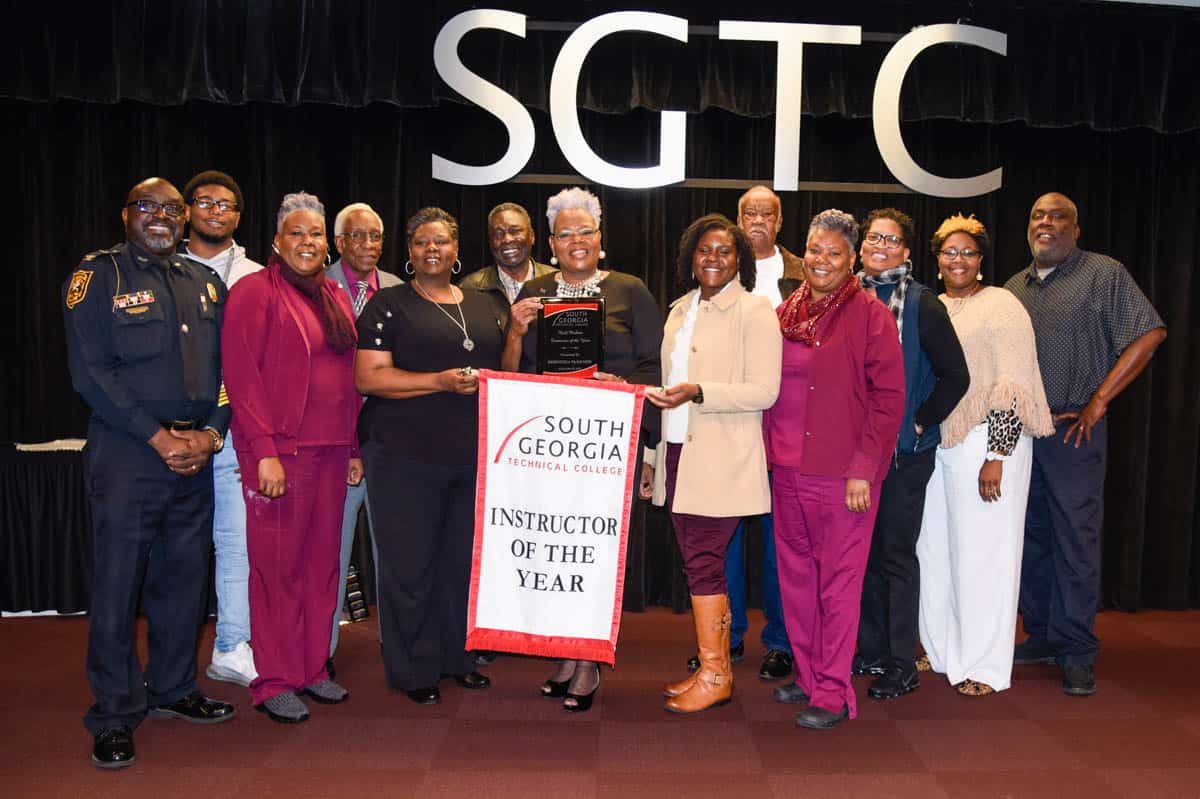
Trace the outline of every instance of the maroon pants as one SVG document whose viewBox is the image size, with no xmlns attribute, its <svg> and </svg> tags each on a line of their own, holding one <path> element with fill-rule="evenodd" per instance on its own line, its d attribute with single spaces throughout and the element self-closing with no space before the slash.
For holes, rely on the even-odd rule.
<svg viewBox="0 0 1200 799">
<path fill-rule="evenodd" d="M 257 462 L 249 452 L 238 452 L 247 509 L 247 546 L 249 565 L 249 601 L 254 659 L 258 675 L 249 688 L 255 705 L 283 692 L 295 691 L 326 678 L 325 666 L 331 635 L 330 623 L 338 597 L 340 536 L 350 449 L 345 446 L 301 448 L 296 455 L 280 455 L 286 478 L 286 489 L 283 496 L 271 500 L 257 492 Z"/>
<path fill-rule="evenodd" d="M 710 517 L 676 512 L 671 511 L 672 523 L 684 562 L 684 569 L 691 595 L 711 595 L 727 593 L 725 570 L 726 553 L 733 534 L 741 517 Z M 679 461 L 683 444 L 668 444 L 666 455 L 666 505 L 669 511 L 673 505 Z"/>
<path fill-rule="evenodd" d="M 850 678 L 860 612 L 862 586 L 880 494 L 879 482 L 871 483 L 869 511 L 865 513 L 852 512 L 845 507 L 845 479 L 802 475 L 797 469 L 776 466 L 773 470 L 773 508 L 779 579 L 787 634 L 792 646 L 798 685 L 810 696 L 810 705 L 839 713 L 845 703 L 851 719 L 856 716 L 855 694 Z"/>
</svg>

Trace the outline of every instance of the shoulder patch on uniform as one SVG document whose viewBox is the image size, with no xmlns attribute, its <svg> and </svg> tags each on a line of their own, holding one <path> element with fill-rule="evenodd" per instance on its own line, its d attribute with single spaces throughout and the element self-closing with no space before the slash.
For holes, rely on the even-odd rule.
<svg viewBox="0 0 1200 799">
<path fill-rule="evenodd" d="M 94 270 L 87 270 L 79 269 L 74 272 L 69 283 L 66 295 L 65 301 L 67 309 L 72 309 L 85 298 L 92 278 L 94 274 Z"/>
</svg>

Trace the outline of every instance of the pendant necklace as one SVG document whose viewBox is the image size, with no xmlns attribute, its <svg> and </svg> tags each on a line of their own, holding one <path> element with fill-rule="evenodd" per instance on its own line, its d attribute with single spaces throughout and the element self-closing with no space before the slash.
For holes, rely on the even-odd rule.
<svg viewBox="0 0 1200 799">
<path fill-rule="evenodd" d="M 960 297 L 951 297 L 947 294 L 951 301 L 948 310 L 951 317 L 957 315 L 963 308 L 969 299 L 970 299 L 981 291 L 983 287 L 981 283 L 977 283 L 970 294 Z"/>
<path fill-rule="evenodd" d="M 414 280 L 412 284 L 419 294 L 427 300 L 454 324 L 458 328 L 462 331 L 464 338 L 462 342 L 463 349 L 469 352 L 475 348 L 475 344 L 468 334 L 465 318 L 461 306 L 461 302 L 455 302 L 461 322 L 456 320 L 435 300 L 422 288 L 418 282 Z"/>
</svg>

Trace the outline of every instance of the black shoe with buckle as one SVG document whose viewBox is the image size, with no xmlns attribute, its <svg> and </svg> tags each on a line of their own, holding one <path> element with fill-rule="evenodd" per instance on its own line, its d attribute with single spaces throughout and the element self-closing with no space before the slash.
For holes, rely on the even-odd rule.
<svg viewBox="0 0 1200 799">
<path fill-rule="evenodd" d="M 1062 688 L 1066 694 L 1074 696 L 1088 696 L 1094 694 L 1097 690 L 1093 664 L 1081 664 L 1063 667 Z"/>
<path fill-rule="evenodd" d="M 124 725 L 104 730 L 95 736 L 91 759 L 93 764 L 99 768 L 116 769 L 132 766 L 135 761 L 135 753 L 133 736 L 130 728 Z"/>
<path fill-rule="evenodd" d="M 176 719 L 199 724 L 213 724 L 228 721 L 236 715 L 236 710 L 233 705 L 206 697 L 201 692 L 197 691 L 173 703 L 150 708 L 148 712 L 149 717 Z"/>
<path fill-rule="evenodd" d="M 773 649 L 767 653 L 762 662 L 759 673 L 760 678 L 766 680 L 777 680 L 788 676 L 792 672 L 793 662 L 791 654 L 781 650 Z"/>
<path fill-rule="evenodd" d="M 907 670 L 898 665 L 892 665 L 883 675 L 876 678 L 868 689 L 868 694 L 871 698 L 879 700 L 894 699 L 912 692 L 920 687 L 920 678 L 918 672 L 914 669 Z"/>
<path fill-rule="evenodd" d="M 735 646 L 731 646 L 730 651 L 731 663 L 739 663 L 744 659 L 745 647 L 744 640 Z M 689 673 L 693 673 L 699 669 L 700 663 L 698 655 L 693 655 L 687 662 L 686 666 Z"/>
</svg>

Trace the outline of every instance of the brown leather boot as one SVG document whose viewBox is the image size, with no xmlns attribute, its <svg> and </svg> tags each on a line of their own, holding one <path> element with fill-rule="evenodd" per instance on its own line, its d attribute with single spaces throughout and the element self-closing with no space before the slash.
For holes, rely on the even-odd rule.
<svg viewBox="0 0 1200 799">
<path fill-rule="evenodd" d="M 729 649 L 730 623 L 731 619 L 727 594 L 692 596 L 692 604 L 701 664 L 700 669 L 692 675 L 690 688 L 666 701 L 665 708 L 674 713 L 694 713 L 728 703 L 732 695 L 733 677 Z"/>
</svg>

